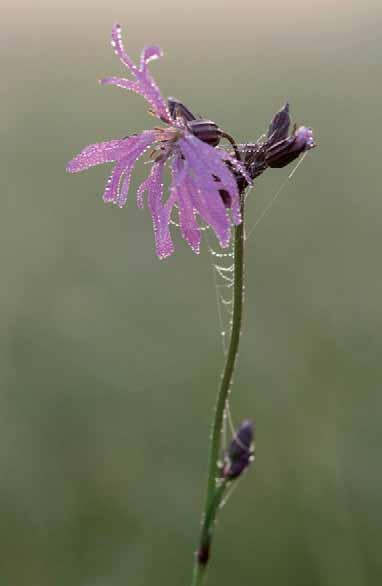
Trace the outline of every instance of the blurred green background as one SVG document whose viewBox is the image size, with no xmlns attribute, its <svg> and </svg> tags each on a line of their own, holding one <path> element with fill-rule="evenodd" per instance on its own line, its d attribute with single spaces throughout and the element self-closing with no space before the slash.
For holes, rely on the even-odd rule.
<svg viewBox="0 0 382 586">
<path fill-rule="evenodd" d="M 381 361 L 382 342 L 381 213 L 381 10 L 376 2 L 331 1 L 275 3 L 174 2 L 46 2 L 8 3 L 1 13 L 1 174 L 3 202 L 1 217 L 2 261 L 0 383 L 0 584 L 7 586 L 117 586 L 188 585 L 205 483 L 209 428 L 222 358 L 211 258 L 205 245 L 197 258 L 175 232 L 176 254 L 164 263 L 155 259 L 150 214 L 136 209 L 133 190 L 146 172 L 142 164 L 135 175 L 129 206 L 122 211 L 103 204 L 101 196 L 109 169 L 103 166 L 74 177 L 65 173 L 65 163 L 85 145 L 153 126 L 143 99 L 114 88 L 100 88 L 98 78 L 123 72 L 108 43 L 113 21 L 123 24 L 125 44 L 135 58 L 144 44 L 154 42 L 163 47 L 166 57 L 151 67 L 164 95 L 175 95 L 192 109 L 218 122 L 240 141 L 254 140 L 265 130 L 273 113 L 289 98 L 295 121 L 312 126 L 320 148 L 310 153 L 248 242 L 245 323 L 232 403 L 234 421 L 253 416 L 257 424 L 257 460 L 220 517 L 208 584 L 321 586 L 378 584 L 382 576 Z M 248 198 L 247 223 L 252 225 L 290 172 L 291 167 L 262 176 Z"/>
</svg>

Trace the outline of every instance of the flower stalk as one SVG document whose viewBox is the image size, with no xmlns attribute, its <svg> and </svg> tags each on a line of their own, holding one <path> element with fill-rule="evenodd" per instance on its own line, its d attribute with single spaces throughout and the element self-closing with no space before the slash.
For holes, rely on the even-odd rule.
<svg viewBox="0 0 382 586">
<path fill-rule="evenodd" d="M 195 561 L 192 586 L 198 586 L 202 584 L 208 563 L 213 531 L 217 513 L 227 487 L 228 480 L 219 478 L 220 474 L 219 459 L 222 452 L 221 448 L 222 430 L 225 412 L 232 382 L 233 375 L 238 354 L 242 323 L 244 292 L 244 194 L 241 194 L 241 208 L 242 222 L 234 228 L 234 290 L 232 326 L 229 346 L 219 388 L 215 407 L 210 446 L 208 470 L 207 490 L 205 504 L 202 516 L 202 522 L 198 549 Z"/>
</svg>

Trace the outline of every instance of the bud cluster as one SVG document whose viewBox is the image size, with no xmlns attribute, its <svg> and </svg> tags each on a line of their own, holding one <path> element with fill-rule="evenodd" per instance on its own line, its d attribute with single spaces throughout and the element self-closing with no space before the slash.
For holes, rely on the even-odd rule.
<svg viewBox="0 0 382 586">
<path fill-rule="evenodd" d="M 289 110 L 289 105 L 287 102 L 282 109 L 276 113 L 271 122 L 266 136 L 257 142 L 245 145 L 241 152 L 242 159 L 248 173 L 253 180 L 264 172 L 268 167 L 273 168 L 281 168 L 287 165 L 299 157 L 302 153 L 315 147 L 313 133 L 310 128 L 303 126 L 298 127 L 294 126 L 292 134 L 288 136 L 291 120 Z M 238 175 L 236 177 L 240 191 L 243 191 L 248 185 L 245 179 Z"/>
</svg>

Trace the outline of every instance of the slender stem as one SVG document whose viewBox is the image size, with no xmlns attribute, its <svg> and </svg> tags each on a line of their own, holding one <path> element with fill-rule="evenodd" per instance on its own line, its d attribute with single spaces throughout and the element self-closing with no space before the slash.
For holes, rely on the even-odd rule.
<svg viewBox="0 0 382 586">
<path fill-rule="evenodd" d="M 233 148 L 235 155 L 238 161 L 241 161 L 241 156 L 237 145 L 235 140 L 229 134 L 224 131 L 221 131 L 221 135 L 222 137 L 227 139 L 230 143 Z"/>
<path fill-rule="evenodd" d="M 232 326 L 229 346 L 216 402 L 210 446 L 206 500 L 202 518 L 202 524 L 198 552 L 195 562 L 192 586 L 201 586 L 204 577 L 208 561 L 213 528 L 218 508 L 226 485 L 217 485 L 216 481 L 219 475 L 219 458 L 221 450 L 221 435 L 226 405 L 230 390 L 234 370 L 237 357 L 241 331 L 244 291 L 244 196 L 242 195 L 241 204 L 242 222 L 234 230 L 234 290 Z"/>
<path fill-rule="evenodd" d="M 221 432 L 223 424 L 224 412 L 229 394 L 238 351 L 241 331 L 244 290 L 244 217 L 242 223 L 235 227 L 234 242 L 234 293 L 231 337 L 216 403 L 211 442 L 208 482 L 208 493 L 211 498 L 215 489 L 215 480 L 218 474 L 218 462 L 220 454 Z M 244 212 L 244 206 L 242 203 L 242 216 Z"/>
<path fill-rule="evenodd" d="M 226 479 L 222 479 L 221 483 L 216 489 L 213 497 L 203 519 L 200 538 L 200 542 L 197 559 L 194 566 L 193 581 L 191 586 L 201 586 L 205 573 L 208 561 L 214 526 L 217 514 L 225 493 L 229 481 Z"/>
</svg>

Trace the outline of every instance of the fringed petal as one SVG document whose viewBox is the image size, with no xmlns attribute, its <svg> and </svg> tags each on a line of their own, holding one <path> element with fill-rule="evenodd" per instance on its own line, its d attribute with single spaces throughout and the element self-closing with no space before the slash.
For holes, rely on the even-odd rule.
<svg viewBox="0 0 382 586">
<path fill-rule="evenodd" d="M 79 172 L 100 164 L 118 161 L 130 154 L 136 148 L 142 144 L 150 145 L 155 141 L 157 134 L 157 130 L 149 130 L 136 135 L 129 136 L 124 139 L 114 140 L 93 144 L 86 147 L 67 164 L 67 171 L 73 173 Z"/>
<path fill-rule="evenodd" d="M 172 121 L 166 102 L 162 96 L 160 91 L 154 80 L 148 70 L 147 65 L 151 60 L 159 58 L 162 54 L 161 48 L 154 46 L 145 47 L 142 52 L 140 64 L 139 68 L 135 65 L 128 55 L 125 53 L 121 37 L 121 29 L 120 25 L 114 25 L 112 32 L 112 38 L 111 43 L 116 54 L 134 77 L 136 81 L 131 81 L 113 77 L 103 79 L 100 83 L 115 85 L 134 91 L 144 97 L 150 105 L 154 114 L 160 119 L 166 122 Z"/>
<path fill-rule="evenodd" d="M 172 170 L 173 178 L 172 177 L 171 191 L 176 199 L 178 206 L 180 231 L 183 238 L 190 246 L 194 252 L 198 254 L 200 251 L 200 247 L 201 237 L 200 228 L 196 220 L 193 204 L 188 192 L 183 183 L 185 177 L 184 170 L 184 163 L 179 159 L 174 162 Z"/>
<path fill-rule="evenodd" d="M 113 170 L 107 182 L 103 197 L 105 203 L 118 201 L 120 188 L 121 181 L 125 170 L 126 162 L 124 158 L 115 165 Z"/>
<path fill-rule="evenodd" d="M 182 188 L 184 191 L 184 197 L 188 196 L 200 216 L 214 231 L 222 248 L 226 248 L 229 244 L 231 237 L 231 223 L 223 202 L 220 197 L 216 197 L 216 191 L 209 191 L 204 185 L 200 185 L 197 180 L 193 179 L 191 176 L 187 176 L 182 183 Z"/>
<path fill-rule="evenodd" d="M 95 165 L 116 161 L 117 162 L 110 176 L 105 189 L 103 197 L 104 201 L 117 203 L 122 207 L 126 202 L 131 173 L 135 164 L 139 158 L 155 140 L 157 135 L 156 131 L 152 130 L 120 140 L 109 141 L 88 146 L 68 164 L 67 170 L 72 173 L 81 171 Z M 125 179 L 120 190 L 122 178 L 125 174 Z"/>
<path fill-rule="evenodd" d="M 111 44 L 115 53 L 119 58 L 122 63 L 128 68 L 131 73 L 134 73 L 136 69 L 135 65 L 129 56 L 125 53 L 123 44 L 121 36 L 121 26 L 118 24 L 114 24 L 112 30 L 111 40 Z"/>
<path fill-rule="evenodd" d="M 179 141 L 180 149 L 185 160 L 187 171 L 187 177 L 183 182 L 184 186 L 193 202 L 193 206 L 201 216 L 214 230 L 222 247 L 227 246 L 230 240 L 231 232 L 230 227 L 231 223 L 227 213 L 220 191 L 224 190 L 229 194 L 233 223 L 241 223 L 239 194 L 236 182 L 231 172 L 213 148 L 194 137 L 188 135 Z"/>
<path fill-rule="evenodd" d="M 136 143 L 135 147 L 131 150 L 125 159 L 124 180 L 121 189 L 115 202 L 121 209 L 126 204 L 131 177 L 133 169 L 138 160 L 152 143 L 155 135 L 155 131 L 148 131 L 139 135 L 139 139 Z"/>
<path fill-rule="evenodd" d="M 184 158 L 181 163 L 184 169 L 178 175 L 177 180 L 178 204 L 181 200 L 184 202 L 189 202 L 193 210 L 197 211 L 200 216 L 206 223 L 212 227 L 222 247 L 228 246 L 231 235 L 231 222 L 222 199 L 216 186 L 216 182 L 211 178 L 209 174 L 205 175 L 202 169 L 200 173 L 200 167 L 195 165 L 195 160 Z M 175 160 L 173 164 L 175 166 L 179 164 Z"/>
<path fill-rule="evenodd" d="M 164 161 L 153 164 L 149 178 L 141 186 L 143 196 L 143 191 L 148 190 L 148 206 L 152 216 L 157 256 L 161 259 L 168 257 L 173 253 L 174 248 L 169 228 L 170 219 L 172 208 L 175 202 L 174 196 L 171 196 L 164 206 L 163 201 L 163 179 Z"/>
<path fill-rule="evenodd" d="M 137 82 L 133 81 L 127 79 L 114 76 L 112 76 L 101 79 L 100 82 L 103 85 L 115 85 L 124 89 L 130 90 L 140 94 L 139 84 Z"/>
<path fill-rule="evenodd" d="M 154 114 L 161 120 L 167 123 L 171 123 L 172 122 L 167 105 L 161 94 L 159 89 L 154 80 L 148 71 L 137 73 L 137 81 L 139 84 L 139 92 L 147 101 L 150 105 Z"/>
<path fill-rule="evenodd" d="M 224 161 L 228 161 L 235 169 L 240 168 L 241 173 L 243 170 L 242 165 L 227 152 L 210 146 L 191 135 L 187 135 L 180 143 L 181 150 L 185 148 L 186 155 L 198 170 L 199 177 L 204 177 L 202 181 L 208 181 L 209 177 L 213 177 L 215 182 L 215 189 L 219 190 L 223 189 L 230 195 L 230 207 L 232 215 L 232 219 L 235 224 L 239 224 L 241 221 L 239 192 L 236 180 L 233 174 L 226 165 Z"/>
<path fill-rule="evenodd" d="M 93 144 L 86 147 L 68 163 L 66 168 L 68 172 L 73 173 L 79 172 L 100 164 L 116 161 L 122 158 L 135 143 L 136 136 L 132 136 L 125 139 L 118 140 L 114 140 Z"/>
<path fill-rule="evenodd" d="M 156 246 L 157 254 L 160 259 L 166 258 L 172 254 L 174 250 L 174 246 L 172 240 L 169 226 L 171 222 L 171 214 L 176 201 L 176 193 L 171 193 L 161 210 L 159 208 L 159 229 L 156 235 Z M 150 196 L 147 201 L 150 208 Z M 162 185 L 162 191 L 163 189 L 163 183 Z"/>
<path fill-rule="evenodd" d="M 151 167 L 150 175 L 142 182 L 138 188 L 137 193 L 136 199 L 137 203 L 137 207 L 140 209 L 144 209 L 144 193 L 150 188 L 151 182 L 152 180 L 151 175 L 153 171 L 153 167 L 156 165 L 153 165 L 152 169 Z"/>
<path fill-rule="evenodd" d="M 143 72 L 150 61 L 155 60 L 163 56 L 163 53 L 160 47 L 156 46 L 146 46 L 142 51 L 141 55 L 140 64 L 140 68 Z"/>
</svg>

